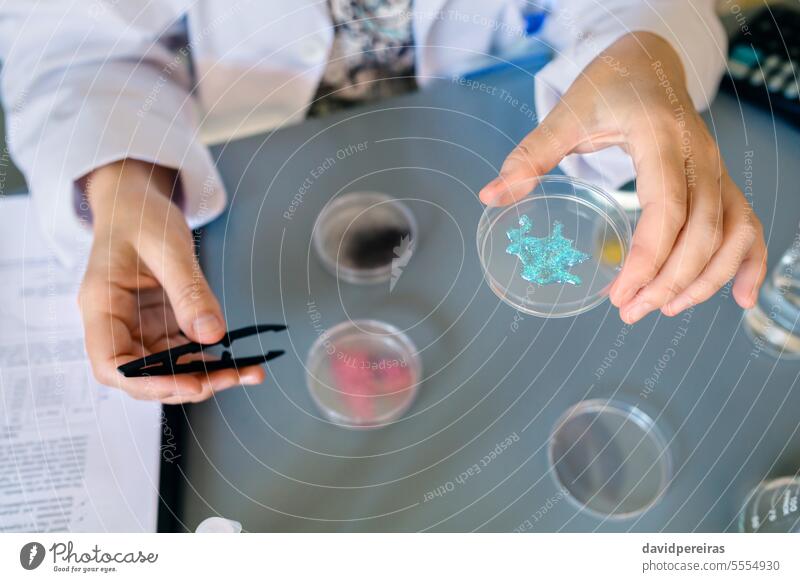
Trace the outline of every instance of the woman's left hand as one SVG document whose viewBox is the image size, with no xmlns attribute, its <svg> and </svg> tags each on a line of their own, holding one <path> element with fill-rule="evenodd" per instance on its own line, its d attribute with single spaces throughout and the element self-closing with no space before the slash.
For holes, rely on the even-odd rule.
<svg viewBox="0 0 800 582">
<path fill-rule="evenodd" d="M 630 33 L 617 41 L 587 66 L 549 115 L 508 155 L 497 178 L 484 187 L 479 198 L 486 204 L 503 206 L 523 196 L 530 190 L 531 180 L 552 171 L 566 154 L 591 152 L 618 145 L 631 155 L 637 174 L 637 192 L 643 209 L 626 262 L 610 290 L 610 298 L 625 322 L 634 323 L 658 308 L 669 317 L 704 301 L 734 277 L 733 296 L 743 309 L 754 306 L 766 269 L 766 248 L 760 223 L 745 197 L 729 176 L 715 142 L 695 109 L 688 93 L 679 56 L 667 41 L 652 33 Z"/>
</svg>

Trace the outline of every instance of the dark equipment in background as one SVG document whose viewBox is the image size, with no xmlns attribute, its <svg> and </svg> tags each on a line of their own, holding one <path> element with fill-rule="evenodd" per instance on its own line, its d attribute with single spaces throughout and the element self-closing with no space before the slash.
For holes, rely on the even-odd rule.
<svg viewBox="0 0 800 582">
<path fill-rule="evenodd" d="M 731 39 L 728 63 L 728 74 L 723 81 L 722 88 L 742 101 L 750 102 L 783 117 L 795 125 L 800 127 L 800 10 L 781 5 L 764 8 L 742 24 L 739 32 Z"/>
</svg>

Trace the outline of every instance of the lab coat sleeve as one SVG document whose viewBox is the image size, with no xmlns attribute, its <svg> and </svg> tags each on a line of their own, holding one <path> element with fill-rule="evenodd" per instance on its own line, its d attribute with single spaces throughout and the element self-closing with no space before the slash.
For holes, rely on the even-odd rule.
<svg viewBox="0 0 800 582">
<path fill-rule="evenodd" d="M 705 110 L 716 94 L 719 82 L 724 71 L 727 40 L 721 24 L 714 10 L 714 0 L 579 0 L 561 0 L 558 9 L 551 14 L 545 31 L 559 48 L 554 58 L 536 77 L 535 97 L 538 115 L 542 120 L 555 105 L 584 68 L 601 52 L 625 34 L 644 31 L 657 34 L 669 41 L 682 58 L 689 93 L 697 110 Z M 611 188 L 617 188 L 635 178 L 634 167 L 628 155 L 619 148 L 614 147 L 591 154 L 567 156 L 560 165 L 565 173 Z"/>
<path fill-rule="evenodd" d="M 3 60 L 2 95 L 6 114 L 10 152 L 25 176 L 44 231 L 58 256 L 69 265 L 83 255 L 91 237 L 86 203 L 77 181 L 99 166 L 125 158 L 133 158 L 180 170 L 183 210 L 191 227 L 196 227 L 216 217 L 226 204 L 222 183 L 207 149 L 197 138 L 196 107 L 190 95 L 189 76 L 179 55 L 157 42 L 158 35 L 141 23 L 131 23 L 117 13 L 109 2 L 87 1 L 32 2 L 8 2 L 0 11 L 0 55 Z"/>
</svg>

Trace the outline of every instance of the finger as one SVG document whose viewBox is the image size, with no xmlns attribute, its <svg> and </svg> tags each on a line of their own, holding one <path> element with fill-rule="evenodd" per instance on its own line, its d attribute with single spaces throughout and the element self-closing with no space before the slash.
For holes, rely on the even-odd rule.
<svg viewBox="0 0 800 582">
<path fill-rule="evenodd" d="M 210 398 L 220 392 L 233 387 L 262 384 L 266 377 L 264 369 L 260 366 L 250 366 L 237 370 L 233 369 L 210 372 L 206 375 L 198 374 L 202 385 L 202 390 L 196 394 L 186 395 L 175 395 L 162 399 L 163 404 L 181 404 L 201 402 Z"/>
<path fill-rule="evenodd" d="M 182 228 L 172 228 L 174 224 L 167 224 L 161 236 L 155 236 L 151 233 L 142 243 L 140 251 L 143 260 L 164 288 L 181 329 L 189 339 L 202 343 L 213 343 L 219 341 L 227 330 L 220 306 L 205 278 L 192 248 L 191 238 L 184 224 Z"/>
<path fill-rule="evenodd" d="M 212 394 L 235 386 L 260 384 L 265 380 L 266 376 L 265 372 L 261 366 L 249 366 L 238 370 L 234 369 L 220 370 L 209 373 L 201 376 L 201 381 L 204 393 Z"/>
<path fill-rule="evenodd" d="M 140 342 L 149 348 L 151 352 L 159 351 L 187 342 L 186 337 L 181 335 L 179 326 L 164 290 L 160 286 L 156 289 L 139 290 L 137 294 L 139 307 L 138 312 L 138 334 Z M 156 348 L 155 345 L 163 342 L 165 338 L 174 338 L 179 342 L 163 348 Z"/>
<path fill-rule="evenodd" d="M 694 173 L 692 160 L 687 160 L 687 176 L 693 176 L 687 183 L 689 203 L 688 218 L 676 241 L 675 246 L 654 280 L 643 288 L 627 303 L 620 308 L 621 317 L 628 324 L 635 323 L 652 311 L 663 307 L 676 297 L 698 278 L 721 245 L 723 238 L 723 216 L 721 182 L 714 177 L 720 175 L 713 169 L 714 163 L 710 159 L 703 163 L 704 170 L 699 176 Z"/>
<path fill-rule="evenodd" d="M 479 194 L 481 202 L 490 206 L 500 206 L 509 204 L 525 196 L 535 185 L 535 178 L 546 174 L 553 170 L 567 154 L 571 152 L 578 141 L 578 123 L 571 119 L 565 107 L 557 106 L 534 131 L 527 135 L 512 151 L 505 160 L 498 176 L 483 188 Z"/>
<path fill-rule="evenodd" d="M 266 373 L 262 365 L 253 365 L 235 369 L 236 368 L 210 371 L 202 371 L 191 375 L 199 380 L 202 393 L 207 393 L 206 397 L 213 392 L 240 385 L 253 385 L 262 383 L 266 378 Z M 184 337 L 176 335 L 162 340 L 152 346 L 152 351 L 163 351 L 187 343 Z M 188 359 L 195 360 L 215 361 L 219 359 L 209 353 L 194 354 Z M 183 363 L 183 358 L 178 362 Z"/>
<path fill-rule="evenodd" d="M 754 307 L 758 299 L 758 294 L 766 276 L 767 260 L 767 249 L 763 237 L 759 236 L 741 266 L 736 276 L 732 292 L 735 299 L 742 308 L 747 309 Z"/>
<path fill-rule="evenodd" d="M 675 145 L 667 149 L 660 149 L 659 143 L 668 143 L 668 138 L 654 139 L 650 136 L 646 139 L 632 137 L 631 146 L 637 173 L 637 189 L 642 207 L 642 214 L 632 240 L 631 251 L 609 293 L 611 301 L 618 308 L 629 302 L 640 289 L 654 279 L 669 255 L 686 219 L 686 181 L 684 159 Z"/>
<path fill-rule="evenodd" d="M 202 385 L 198 378 L 184 375 L 171 377 L 167 376 L 136 378 L 127 378 L 118 370 L 119 366 L 143 357 L 146 353 L 128 348 L 140 344 L 125 339 L 130 337 L 128 329 L 120 320 L 106 312 L 95 311 L 85 314 L 84 319 L 86 348 L 96 380 L 104 385 L 121 389 L 136 399 L 147 400 L 159 400 L 171 395 L 194 396 L 202 392 Z"/>
<path fill-rule="evenodd" d="M 766 249 L 760 233 L 760 224 L 752 213 L 743 197 L 739 195 L 736 201 L 726 206 L 723 228 L 723 243 L 700 276 L 663 309 L 670 316 L 709 299 L 738 272 L 737 282 L 734 286 L 734 296 L 741 306 L 748 298 L 754 304 L 758 289 L 763 278 L 759 271 L 765 271 Z M 740 279 L 744 286 L 737 289 Z M 748 292 L 740 295 L 742 288 Z"/>
<path fill-rule="evenodd" d="M 166 397 L 160 400 L 161 403 L 167 405 L 178 405 L 192 403 L 191 401 L 182 397 L 176 396 L 172 396 L 170 397 Z"/>
<path fill-rule="evenodd" d="M 95 379 L 101 384 L 122 389 L 137 399 L 160 399 L 173 394 L 193 395 L 201 391 L 201 383 L 195 378 L 183 378 L 179 379 L 161 378 L 131 379 L 126 378 L 116 369 L 121 365 L 142 357 L 145 353 L 140 343 L 133 339 L 128 325 L 114 311 L 112 307 L 116 305 L 118 309 L 124 309 L 127 298 L 125 293 L 109 283 L 95 271 L 88 272 L 82 285 L 79 297 L 79 304 L 85 332 L 85 345 Z"/>
<path fill-rule="evenodd" d="M 199 390 L 184 394 L 180 402 L 197 402 L 207 399 L 215 393 L 236 386 L 261 384 L 266 378 L 266 373 L 262 366 L 255 365 L 236 369 L 230 369 L 210 371 L 203 371 L 189 375 L 179 375 L 175 378 L 187 376 L 196 378 L 199 384 Z M 152 351 L 163 351 L 186 343 L 186 339 L 179 335 L 174 335 L 160 340 L 150 347 Z M 219 359 L 208 353 L 194 355 L 189 359 L 212 361 Z"/>
</svg>

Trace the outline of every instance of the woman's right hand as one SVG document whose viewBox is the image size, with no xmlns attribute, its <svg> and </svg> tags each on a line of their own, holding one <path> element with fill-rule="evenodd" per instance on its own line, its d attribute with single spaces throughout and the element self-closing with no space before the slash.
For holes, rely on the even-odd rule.
<svg viewBox="0 0 800 582">
<path fill-rule="evenodd" d="M 86 349 L 96 378 L 102 384 L 123 389 L 136 399 L 156 399 L 168 404 L 203 401 L 219 391 L 235 386 L 259 384 L 266 378 L 261 366 L 202 373 L 126 379 L 116 368 L 135 359 L 191 341 L 210 343 L 219 341 L 227 330 L 220 306 L 204 277 L 195 255 L 192 235 L 180 210 L 170 199 L 177 179 L 176 171 L 134 160 L 126 160 L 101 167 L 85 177 L 85 190 L 92 213 L 94 240 L 79 299 L 85 332 Z"/>
</svg>

